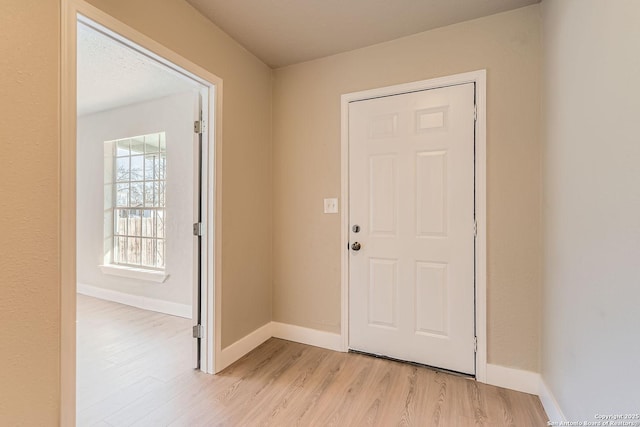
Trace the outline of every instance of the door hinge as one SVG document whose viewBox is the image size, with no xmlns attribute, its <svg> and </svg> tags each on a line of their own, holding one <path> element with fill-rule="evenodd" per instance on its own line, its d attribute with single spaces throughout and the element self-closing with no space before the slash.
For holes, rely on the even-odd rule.
<svg viewBox="0 0 640 427">
<path fill-rule="evenodd" d="M 196 120 L 198 121 L 194 121 L 194 133 L 198 134 L 202 134 L 204 132 L 205 126 L 205 122 L 202 120 Z"/>
<path fill-rule="evenodd" d="M 478 341 L 477 337 L 474 337 L 474 353 L 477 353 L 478 349 Z"/>
<path fill-rule="evenodd" d="M 477 121 L 477 112 L 478 112 L 477 108 L 477 104 L 474 104 L 474 121 Z"/>
<path fill-rule="evenodd" d="M 474 219 L 474 225 L 473 230 L 474 234 L 474 238 L 477 238 L 477 233 L 478 229 L 477 225 L 477 221 L 478 220 Z"/>
<path fill-rule="evenodd" d="M 195 338 L 199 339 L 203 338 L 204 333 L 203 326 L 200 324 L 196 325 L 194 325 L 192 330 L 193 334 L 193 338 Z"/>
<path fill-rule="evenodd" d="M 200 222 L 193 224 L 193 235 L 196 236 L 202 236 L 203 234 L 203 224 Z"/>
</svg>

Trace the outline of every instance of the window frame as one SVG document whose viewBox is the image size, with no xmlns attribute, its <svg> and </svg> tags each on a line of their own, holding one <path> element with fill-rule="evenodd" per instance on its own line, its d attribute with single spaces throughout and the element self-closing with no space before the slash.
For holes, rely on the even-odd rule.
<svg viewBox="0 0 640 427">
<path fill-rule="evenodd" d="M 151 133 L 105 141 L 105 153 L 109 153 L 105 163 L 105 191 L 110 185 L 109 197 L 105 197 L 105 207 L 109 214 L 104 218 L 105 236 L 105 263 L 102 267 L 103 273 L 128 276 L 128 271 L 134 272 L 133 278 L 145 278 L 144 272 L 154 273 L 151 277 L 162 275 L 165 279 L 167 246 L 166 225 L 167 203 L 166 195 L 167 185 L 167 170 L 166 131 L 160 131 Z M 145 241 L 152 241 L 151 252 L 154 265 L 144 264 Z M 127 159 L 128 165 L 125 179 L 119 178 L 120 159 Z M 127 201 L 124 205 L 119 203 L 118 195 L 121 184 L 126 186 Z M 135 157 L 141 158 L 141 166 L 139 175 L 134 177 L 132 164 Z M 139 247 L 137 260 L 132 256 L 130 240 L 138 239 Z M 138 205 L 132 204 L 132 195 L 134 184 L 141 189 Z M 154 156 L 152 169 L 152 177 L 148 179 L 147 158 L 150 154 Z M 145 226 L 146 212 L 151 212 L 151 233 L 149 233 L 149 225 Z M 147 198 L 147 184 L 151 184 L 153 195 L 150 203 Z M 127 148 L 125 154 L 119 154 L 120 144 L 126 140 Z M 133 228 L 139 227 L 137 231 L 131 232 L 131 219 L 139 218 L 139 224 L 133 223 Z M 125 220 L 124 231 L 118 223 L 118 219 Z M 156 149 L 148 152 L 148 147 L 156 143 Z M 118 259 L 123 250 L 125 254 L 123 262 Z M 134 151 L 134 143 L 143 149 Z M 125 244 L 124 250 L 119 246 L 123 240 Z M 158 253 L 159 244 L 163 245 L 160 253 Z M 127 215 L 118 215 L 119 211 Z M 162 225 L 158 225 L 161 217 Z"/>
</svg>

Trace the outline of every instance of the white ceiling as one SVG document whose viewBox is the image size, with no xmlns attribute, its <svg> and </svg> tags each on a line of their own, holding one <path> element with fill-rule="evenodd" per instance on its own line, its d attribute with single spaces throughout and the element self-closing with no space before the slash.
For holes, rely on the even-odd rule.
<svg viewBox="0 0 640 427">
<path fill-rule="evenodd" d="M 537 3 L 541 0 L 266 0 L 185 0 L 267 64 L 275 68 L 322 57 L 394 39 L 432 29 Z"/>
<path fill-rule="evenodd" d="M 84 115 L 159 98 L 192 90 L 198 87 L 196 83 L 103 34 L 98 32 L 83 24 L 78 23 L 78 34 L 77 69 L 78 74 L 77 89 L 78 115 Z"/>
</svg>

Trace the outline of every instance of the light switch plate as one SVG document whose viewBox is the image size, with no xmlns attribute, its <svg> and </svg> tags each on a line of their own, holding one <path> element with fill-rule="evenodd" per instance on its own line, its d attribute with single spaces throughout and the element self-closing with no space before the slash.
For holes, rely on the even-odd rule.
<svg viewBox="0 0 640 427">
<path fill-rule="evenodd" d="M 329 214 L 338 213 L 338 199 L 336 198 L 325 198 L 324 201 L 324 212 L 325 214 Z"/>
</svg>

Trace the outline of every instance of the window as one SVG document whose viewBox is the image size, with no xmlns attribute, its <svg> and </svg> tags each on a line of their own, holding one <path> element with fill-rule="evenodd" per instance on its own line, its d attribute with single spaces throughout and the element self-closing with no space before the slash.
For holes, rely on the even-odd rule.
<svg viewBox="0 0 640 427">
<path fill-rule="evenodd" d="M 106 230 L 112 243 L 108 249 L 111 254 L 110 264 L 114 265 L 164 271 L 166 247 L 165 241 L 166 203 L 166 145 L 165 132 L 105 142 L 105 150 L 110 153 L 111 167 L 111 174 L 105 174 L 105 178 L 113 177 L 106 182 L 111 191 L 111 214 L 104 217 L 112 224 L 106 224 Z"/>
</svg>

